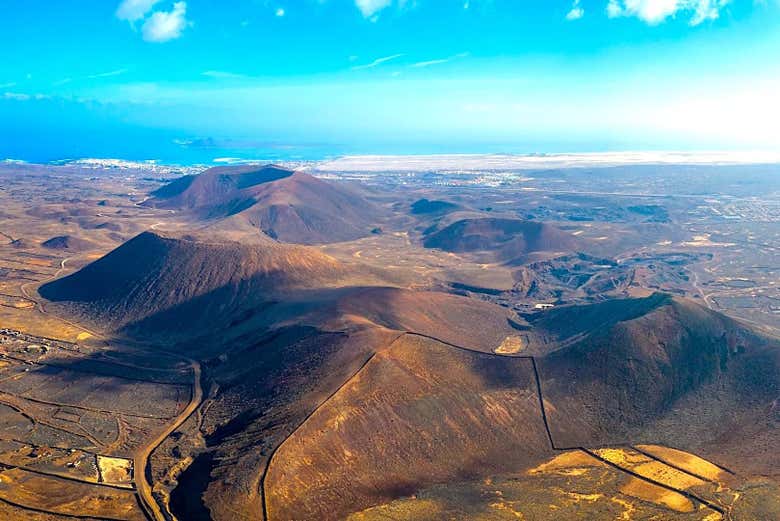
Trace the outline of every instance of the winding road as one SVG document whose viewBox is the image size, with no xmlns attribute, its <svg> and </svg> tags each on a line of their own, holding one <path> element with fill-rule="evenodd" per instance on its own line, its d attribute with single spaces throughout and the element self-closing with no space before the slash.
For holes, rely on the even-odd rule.
<svg viewBox="0 0 780 521">
<path fill-rule="evenodd" d="M 202 402 L 203 398 L 203 390 L 201 380 L 201 364 L 195 360 L 189 360 L 193 374 L 193 390 L 189 404 L 184 409 L 166 429 L 159 433 L 156 438 L 138 449 L 133 459 L 134 467 L 134 480 L 139 497 L 147 516 L 156 521 L 167 521 L 152 493 L 153 486 L 148 477 L 146 471 L 149 459 L 153 451 L 171 434 L 177 429 L 192 415 Z"/>
<path fill-rule="evenodd" d="M 61 260 L 59 269 L 50 278 L 40 282 L 31 282 L 20 285 L 20 291 L 24 297 L 33 302 L 35 302 L 40 312 L 46 314 L 47 312 L 42 301 L 30 293 L 27 288 L 29 286 L 36 285 L 40 286 L 56 279 L 65 271 L 67 262 L 76 256 L 72 256 Z M 66 321 L 65 321 L 67 323 L 71 323 Z"/>
<path fill-rule="evenodd" d="M 153 495 L 153 485 L 146 471 L 150 456 L 159 445 L 191 416 L 203 402 L 203 389 L 201 379 L 202 372 L 200 363 L 196 360 L 183 357 L 177 353 L 172 353 L 159 349 L 143 350 L 158 355 L 162 353 L 187 361 L 193 373 L 193 381 L 190 401 L 180 414 L 162 431 L 153 439 L 138 448 L 133 458 L 133 479 L 140 504 L 147 518 L 153 521 L 166 521 L 167 519 Z M 38 311 L 86 332 L 96 338 L 102 338 L 101 334 L 49 312 L 46 308 L 43 300 L 28 291 L 28 287 L 34 285 L 41 285 L 54 280 L 61 276 L 66 269 L 67 262 L 76 256 L 66 258 L 61 261 L 59 270 L 49 279 L 42 282 L 25 283 L 20 286 L 20 290 L 24 297 L 36 303 Z"/>
</svg>

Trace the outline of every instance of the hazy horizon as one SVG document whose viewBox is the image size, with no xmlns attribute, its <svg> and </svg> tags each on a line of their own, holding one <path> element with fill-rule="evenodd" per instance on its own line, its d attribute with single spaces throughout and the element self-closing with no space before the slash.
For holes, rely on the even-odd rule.
<svg viewBox="0 0 780 521">
<path fill-rule="evenodd" d="M 179 166 L 190 167 L 274 163 L 299 163 L 317 165 L 316 169 L 347 171 L 386 171 L 396 169 L 416 170 L 421 168 L 484 169 L 528 170 L 558 168 L 647 165 L 681 165 L 704 166 L 735 165 L 769 165 L 780 164 L 780 152 L 762 150 L 748 151 L 726 150 L 638 150 L 534 152 L 485 151 L 481 152 L 359 153 L 336 153 L 319 147 L 303 148 L 310 154 L 300 153 L 302 149 L 281 147 L 277 149 L 250 149 L 249 153 L 240 149 L 219 149 L 207 148 L 192 154 L 180 154 L 174 157 L 128 157 L 105 155 L 66 157 L 0 158 L 0 164 L 58 165 L 75 164 L 98 167 L 111 166 Z M 214 155 L 221 151 L 235 155 Z"/>
<path fill-rule="evenodd" d="M 780 5 L 776 1 L 730 0 L 558 0 L 542 4 L 490 0 L 440 2 L 391 0 L 251 1 L 219 7 L 203 1 L 139 0 L 47 4 L 47 9 L 16 0 L 8 2 L 3 20 L 0 80 L 0 157 L 42 161 L 72 157 L 155 158 L 168 161 L 201 162 L 218 157 L 316 159 L 347 154 L 506 153 L 637 150 L 780 150 L 780 30 Z"/>
</svg>

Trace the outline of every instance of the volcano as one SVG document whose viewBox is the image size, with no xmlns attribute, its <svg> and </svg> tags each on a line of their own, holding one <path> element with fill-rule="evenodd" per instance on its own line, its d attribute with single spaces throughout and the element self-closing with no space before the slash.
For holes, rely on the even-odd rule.
<svg viewBox="0 0 780 521">
<path fill-rule="evenodd" d="M 352 240 L 368 235 L 375 226 L 375 221 L 382 212 L 356 190 L 322 180 L 302 172 L 270 165 L 266 166 L 216 167 L 197 175 L 180 178 L 155 191 L 147 204 L 161 208 L 180 210 L 193 214 L 200 220 L 215 224 L 221 230 L 251 226 L 279 242 L 306 244 L 320 244 Z"/>
</svg>

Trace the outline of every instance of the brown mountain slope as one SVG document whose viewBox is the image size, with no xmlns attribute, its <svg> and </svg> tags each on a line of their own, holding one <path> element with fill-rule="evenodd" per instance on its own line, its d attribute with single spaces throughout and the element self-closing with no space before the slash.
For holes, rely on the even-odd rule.
<svg viewBox="0 0 780 521">
<path fill-rule="evenodd" d="M 658 294 L 648 298 L 556 309 L 534 323 L 533 333 L 555 339 L 548 350 L 535 353 L 545 410 L 555 447 L 595 447 L 617 444 L 659 443 L 701 454 L 747 473 L 775 474 L 779 460 L 773 448 L 780 440 L 780 416 L 775 405 L 780 394 L 778 342 L 759 336 L 730 319 L 691 302 Z M 549 441 L 535 429 L 541 412 L 536 391 L 514 371 L 524 366 L 526 378 L 534 374 L 531 359 L 468 352 L 421 336 L 404 337 L 378 354 L 350 382 L 319 408 L 278 450 L 266 477 L 267 506 L 271 519 L 338 519 L 355 509 L 416 493 L 420 487 L 485 477 L 495 472 L 521 472 L 549 448 Z M 395 311 L 373 308 L 364 294 L 363 314 L 376 320 Z M 523 400 L 511 393 L 528 393 Z"/>
<path fill-rule="evenodd" d="M 411 204 L 410 208 L 413 215 L 440 216 L 459 210 L 461 207 L 457 204 L 448 201 L 440 200 L 430 200 L 426 198 L 422 198 Z"/>
<path fill-rule="evenodd" d="M 409 331 L 431 336 L 444 341 L 486 352 L 493 352 L 508 337 L 517 335 L 518 331 L 529 327 L 524 320 L 509 310 L 483 301 L 440 292 L 412 291 L 393 288 L 370 288 L 350 293 L 340 300 L 336 309 L 339 317 L 366 319 L 376 325 L 399 331 Z"/>
<path fill-rule="evenodd" d="M 546 327 L 552 328 L 556 320 L 564 336 L 570 336 L 573 322 L 596 324 L 583 339 L 565 346 L 539 359 L 539 367 L 545 398 L 551 405 L 548 415 L 554 439 L 559 446 L 596 446 L 619 443 L 663 443 L 708 456 L 748 472 L 766 472 L 780 464 L 777 453 L 768 449 L 780 441 L 780 417 L 776 405 L 780 392 L 780 342 L 763 337 L 731 319 L 688 300 L 657 296 L 622 302 L 624 309 L 621 321 L 599 319 L 585 307 L 557 310 L 545 318 Z M 741 460 L 737 454 L 750 457 Z"/>
<path fill-rule="evenodd" d="M 549 455 L 550 450 L 539 410 L 531 362 L 526 359 L 513 359 L 455 349 L 426 338 L 406 335 L 376 355 L 362 371 L 313 414 L 279 449 L 271 463 L 266 480 L 268 519 L 343 519 L 346 514 L 397 497 L 410 494 L 427 484 L 484 476 L 497 471 L 520 468 Z"/>
<path fill-rule="evenodd" d="M 219 384 L 220 392 L 204 418 L 209 450 L 205 456 L 214 478 L 195 493 L 195 499 L 201 494 L 214 519 L 233 519 L 237 511 L 258 519 L 261 495 L 247 492 L 256 490 L 269 455 L 302 421 L 356 372 L 373 355 L 393 342 L 401 332 L 389 328 L 421 328 L 431 334 L 442 334 L 447 338 L 493 349 L 514 329 L 506 322 L 512 316 L 503 308 L 453 295 L 382 288 L 343 288 L 327 294 L 319 294 L 313 304 L 309 293 L 285 295 L 288 302 L 260 310 L 265 323 L 276 320 L 281 324 L 262 331 L 257 320 L 221 331 L 212 352 L 215 359 L 207 373 Z M 175 496 L 182 502 L 192 495 L 188 483 L 198 482 L 203 470 L 197 467 L 185 475 L 183 488 Z M 438 326 L 430 319 L 440 315 L 452 317 Z M 184 519 L 195 518 L 189 510 L 181 510 Z M 305 305 L 295 299 L 306 299 Z"/>
<path fill-rule="evenodd" d="M 271 165 L 261 167 L 255 166 L 221 167 L 211 168 L 200 174 L 182 177 L 162 187 L 151 194 L 155 198 L 150 200 L 149 204 L 165 208 L 176 208 L 194 210 L 204 217 L 220 217 L 234 213 L 254 203 L 249 189 L 267 183 L 273 182 L 293 175 L 294 171 Z"/>
<path fill-rule="evenodd" d="M 49 301 L 66 303 L 72 312 L 79 312 L 91 321 L 116 328 L 132 324 L 162 333 L 175 331 L 183 326 L 185 331 L 192 333 L 201 328 L 208 329 L 233 320 L 243 312 L 273 299 L 277 292 L 295 288 L 328 286 L 346 274 L 339 263 L 321 252 L 303 246 L 283 245 L 258 235 L 251 239 L 211 241 L 207 238 L 188 235 L 145 232 L 74 274 L 42 286 L 39 293 Z"/>
<path fill-rule="evenodd" d="M 178 480 L 180 485 L 175 494 L 177 503 L 175 513 L 179 519 L 262 519 L 262 489 L 260 482 L 268 459 L 275 449 L 303 420 L 357 371 L 374 352 L 393 341 L 398 333 L 374 328 L 346 333 L 321 331 L 313 327 L 290 326 L 264 332 L 256 331 L 233 337 L 234 329 L 226 331 L 227 339 L 220 356 L 207 363 L 209 377 L 219 385 L 220 390 L 204 414 L 202 427 L 207 446 L 199 459 L 206 464 L 193 467 Z"/>
<path fill-rule="evenodd" d="M 324 181 L 307 174 L 273 166 L 214 167 L 199 175 L 181 178 L 153 193 L 153 198 L 147 203 L 157 207 L 190 211 L 202 219 L 219 221 L 218 228 L 224 230 L 249 225 L 282 242 L 309 244 L 336 242 L 355 239 L 367 235 L 372 228 L 372 224 L 381 212 L 358 193 L 341 185 Z"/>
<path fill-rule="evenodd" d="M 48 249 L 56 250 L 85 251 L 95 248 L 95 244 L 87 240 L 67 235 L 62 236 L 53 237 L 41 243 L 41 246 Z"/>
<path fill-rule="evenodd" d="M 546 356 L 567 346 L 576 344 L 594 335 L 608 331 L 619 323 L 628 321 L 641 317 L 670 302 L 673 297 L 662 293 L 656 293 L 646 298 L 634 299 L 629 298 L 609 300 L 593 304 L 563 306 L 541 313 L 533 314 L 527 317 L 532 326 L 528 336 L 528 344 L 523 353 L 534 356 Z"/>
<path fill-rule="evenodd" d="M 495 261 L 510 261 L 521 259 L 532 252 L 568 252 L 577 248 L 577 242 L 573 236 L 551 225 L 539 222 L 500 218 L 470 218 L 458 220 L 439 230 L 429 233 L 422 242 L 426 248 L 436 248 L 455 253 L 488 253 Z"/>
</svg>

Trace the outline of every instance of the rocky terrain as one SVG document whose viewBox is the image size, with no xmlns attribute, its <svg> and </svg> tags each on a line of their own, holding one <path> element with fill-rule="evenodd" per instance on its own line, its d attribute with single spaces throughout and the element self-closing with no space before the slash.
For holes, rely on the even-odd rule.
<svg viewBox="0 0 780 521">
<path fill-rule="evenodd" d="M 650 237 L 675 216 L 652 205 L 632 205 L 643 222 L 624 225 L 613 242 L 587 227 L 513 217 L 485 202 L 400 191 L 397 203 L 378 190 L 321 179 L 275 166 L 243 166 L 172 177 L 169 183 L 138 181 L 144 189 L 132 203 L 99 196 L 120 191 L 112 184 L 63 212 L 59 202 L 35 205 L 36 226 L 24 237 L 22 225 L 7 227 L 0 339 L 0 463 L 13 469 L 1 472 L 0 512 L 35 512 L 47 520 L 76 515 L 99 519 L 515 519 L 553 519 L 583 513 L 595 519 L 772 519 L 780 510 L 776 448 L 780 435 L 780 343 L 770 328 L 713 310 L 699 265 L 715 261 L 708 251 L 654 251 L 646 241 L 626 251 L 624 245 L 638 237 L 633 226 L 646 226 Z M 43 492 L 58 485 L 63 495 L 47 498 Z M 688 249 L 717 243 L 712 235 Z M 11 211 L 28 204 L 8 198 Z"/>
</svg>

